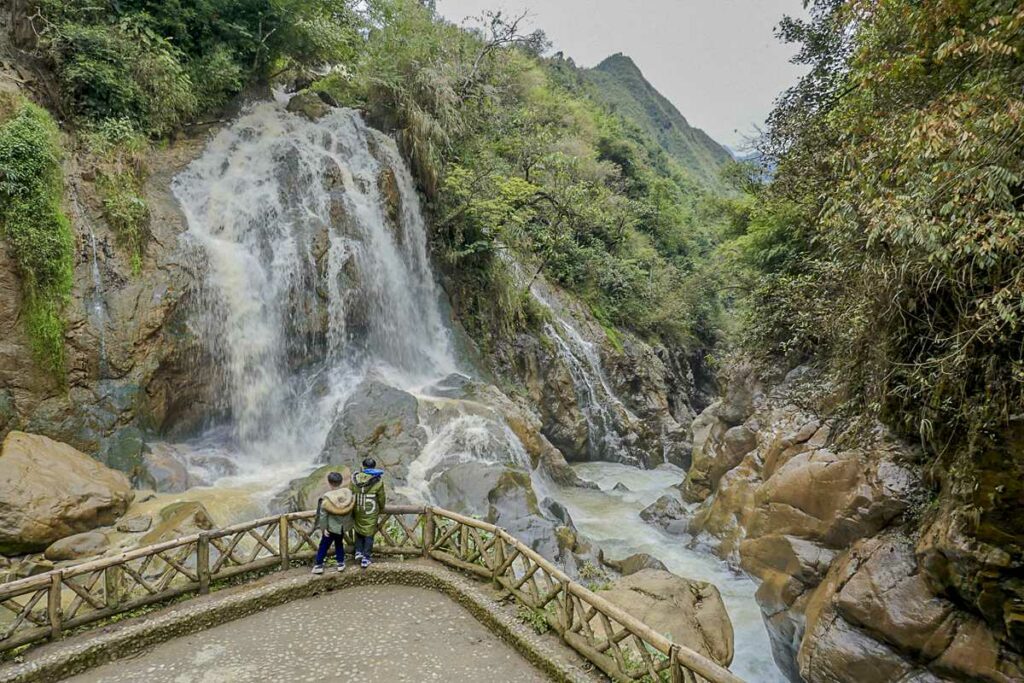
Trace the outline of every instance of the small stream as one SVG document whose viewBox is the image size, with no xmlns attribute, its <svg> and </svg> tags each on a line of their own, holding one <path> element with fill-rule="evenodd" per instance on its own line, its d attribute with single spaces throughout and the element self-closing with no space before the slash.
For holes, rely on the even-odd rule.
<svg viewBox="0 0 1024 683">
<path fill-rule="evenodd" d="M 762 683 L 787 683 L 774 663 L 767 633 L 754 594 L 757 586 L 753 580 L 708 553 L 688 548 L 684 538 L 670 535 L 643 521 L 639 516 L 640 511 L 666 493 L 678 493 L 675 487 L 685 474 L 681 469 L 666 464 L 650 471 L 615 463 L 593 462 L 574 465 L 574 469 L 581 478 L 598 483 L 600 490 L 563 487 L 558 489 L 557 498 L 569 511 L 576 526 L 582 533 L 602 547 L 609 557 L 620 559 L 643 551 L 660 559 L 670 571 L 687 578 L 710 582 L 719 588 L 727 609 L 735 632 L 735 657 L 730 669 L 746 681 Z M 630 488 L 628 492 L 611 490 L 619 482 Z"/>
</svg>

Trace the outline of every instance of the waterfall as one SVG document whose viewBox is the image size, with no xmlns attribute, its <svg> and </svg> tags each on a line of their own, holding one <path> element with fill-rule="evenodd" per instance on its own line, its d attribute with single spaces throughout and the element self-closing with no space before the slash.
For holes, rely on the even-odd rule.
<svg viewBox="0 0 1024 683">
<path fill-rule="evenodd" d="M 399 488 L 397 492 L 418 503 L 431 504 L 435 502 L 429 486 L 436 476 L 455 465 L 470 462 L 492 465 L 500 464 L 528 471 L 532 470 L 529 457 L 521 443 L 508 426 L 488 417 L 480 415 L 463 413 L 434 429 L 428 428 L 428 440 L 419 457 L 410 464 L 406 486 Z"/>
<path fill-rule="evenodd" d="M 549 299 L 539 289 L 535 282 L 530 290 L 536 300 L 550 312 L 554 322 L 545 324 L 544 331 L 554 341 L 559 354 L 567 366 L 572 377 L 577 404 L 587 423 L 587 447 L 589 460 L 615 461 L 638 466 L 642 460 L 632 453 L 624 438 L 629 433 L 628 422 L 637 421 L 636 416 L 623 404 L 609 385 L 595 344 L 586 340 L 569 320 L 559 314 Z"/>
<path fill-rule="evenodd" d="M 457 369 L 427 253 L 426 230 L 412 178 L 392 139 L 366 126 L 357 112 L 337 108 L 316 122 L 288 113 L 278 102 L 256 104 L 211 140 L 206 151 L 175 179 L 173 189 L 188 222 L 187 234 L 204 275 L 192 321 L 213 359 L 223 407 L 230 417 L 233 444 L 244 467 L 312 462 L 337 409 L 369 369 L 401 388 L 418 386 Z"/>
<path fill-rule="evenodd" d="M 70 184 L 70 194 L 76 217 L 87 227 L 88 231 L 90 254 L 90 273 L 92 285 L 91 292 L 86 296 L 87 316 L 92 326 L 96 329 L 98 345 L 98 367 L 99 379 L 104 379 L 108 373 L 108 362 L 106 350 L 106 335 L 107 311 L 104 299 L 104 288 L 98 258 L 98 246 L 93 224 L 88 215 L 81 205 L 77 185 Z"/>
</svg>

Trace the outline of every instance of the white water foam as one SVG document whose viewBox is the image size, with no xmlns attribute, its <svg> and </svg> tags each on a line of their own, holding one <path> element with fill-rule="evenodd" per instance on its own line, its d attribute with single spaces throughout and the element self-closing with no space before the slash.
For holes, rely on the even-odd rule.
<svg viewBox="0 0 1024 683">
<path fill-rule="evenodd" d="M 255 105 L 212 139 L 203 155 L 175 179 L 173 188 L 188 221 L 187 235 L 196 249 L 204 279 L 192 322 L 214 359 L 223 407 L 229 418 L 230 432 L 221 449 L 239 465 L 239 477 L 271 479 L 308 467 L 317 455 L 337 410 L 370 370 L 402 388 L 418 386 L 457 369 L 428 257 L 426 229 L 411 176 L 392 139 L 366 126 L 357 112 L 338 108 L 316 122 L 286 112 L 281 101 Z"/>
<path fill-rule="evenodd" d="M 577 464 L 574 468 L 581 478 L 598 483 L 600 490 L 558 487 L 554 497 L 565 506 L 579 530 L 602 547 L 609 557 L 620 559 L 639 552 L 646 552 L 661 560 L 669 570 L 683 577 L 710 582 L 719 589 L 733 625 L 735 637 L 735 655 L 730 670 L 745 680 L 763 683 L 785 683 L 786 679 L 774 664 L 767 632 L 754 596 L 757 585 L 753 580 L 708 553 L 688 548 L 684 538 L 670 535 L 643 521 L 638 512 L 665 494 L 679 495 L 675 485 L 685 476 L 682 470 L 668 464 L 651 470 L 643 470 L 621 464 L 596 462 Z M 613 491 L 617 483 L 623 483 L 630 491 Z"/>
</svg>

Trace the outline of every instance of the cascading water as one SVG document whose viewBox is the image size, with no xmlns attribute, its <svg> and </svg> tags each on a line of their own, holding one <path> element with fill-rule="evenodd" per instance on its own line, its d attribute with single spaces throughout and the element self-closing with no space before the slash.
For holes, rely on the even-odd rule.
<svg viewBox="0 0 1024 683">
<path fill-rule="evenodd" d="M 518 438 L 511 431 L 507 425 L 499 424 L 496 420 L 476 414 L 462 414 L 432 430 L 420 456 L 410 464 L 406 486 L 396 491 L 416 503 L 434 503 L 430 485 L 434 478 L 446 469 L 458 464 L 473 462 L 489 465 L 505 465 L 528 471 L 532 469 L 529 457 Z"/>
<path fill-rule="evenodd" d="M 108 376 L 108 363 L 106 349 L 106 335 L 107 311 L 104 296 L 104 288 L 98 258 L 98 245 L 93 225 L 88 215 L 81 206 L 77 186 L 73 184 L 70 187 L 70 194 L 76 215 L 88 230 L 90 253 L 90 272 L 92 284 L 92 289 L 86 299 L 89 321 L 97 331 L 98 349 L 98 360 L 99 378 L 103 379 Z"/>
<path fill-rule="evenodd" d="M 412 179 L 391 138 L 367 127 L 355 111 L 337 109 L 315 122 L 286 112 L 279 102 L 257 104 L 211 141 L 205 153 L 174 180 L 174 191 L 188 220 L 188 232 L 205 274 L 193 322 L 212 356 L 232 433 L 226 445 L 242 471 L 257 476 L 282 476 L 276 466 L 307 467 L 318 453 L 338 407 L 369 369 L 404 389 L 444 376 L 456 368 L 426 250 L 426 231 Z"/>
<path fill-rule="evenodd" d="M 337 109 L 315 122 L 287 113 L 279 102 L 255 105 L 211 141 L 205 153 L 175 180 L 174 191 L 183 209 L 203 277 L 192 324 L 208 345 L 228 421 L 177 448 L 207 481 L 217 479 L 220 496 L 236 490 L 251 507 L 253 482 L 269 498 L 275 487 L 310 468 L 341 405 L 369 372 L 413 393 L 443 416 L 429 425 L 426 446 L 410 465 L 405 492 L 412 499 L 430 499 L 430 483 L 439 471 L 467 461 L 530 469 L 530 460 L 508 425 L 462 406 L 453 411 L 439 399 L 418 392 L 457 369 L 426 250 L 426 232 L 413 182 L 391 139 L 367 127 L 356 112 Z M 656 483 L 620 501 L 607 492 L 557 488 L 535 470 L 533 487 L 542 498 L 549 492 L 566 503 L 582 531 L 619 554 L 644 550 L 655 552 L 682 575 L 711 579 L 722 587 L 737 630 L 737 670 L 758 680 L 775 680 L 750 581 L 725 573 L 714 560 L 696 554 L 640 522 L 635 512 L 681 475 L 671 470 L 667 477 L 619 465 L 592 462 L 594 476 L 612 467 L 616 476 L 659 476 Z M 538 301 L 552 309 L 554 322 L 547 330 L 571 370 L 595 457 L 633 462 L 623 438 L 633 417 L 609 387 L 594 347 L 535 290 Z"/>
<path fill-rule="evenodd" d="M 586 421 L 588 434 L 587 445 L 589 459 L 620 462 L 639 466 L 641 461 L 630 450 L 623 438 L 628 431 L 625 421 L 637 421 L 636 417 L 619 399 L 609 385 L 601 364 L 600 358 L 594 344 L 586 340 L 571 323 L 557 312 L 555 307 L 534 282 L 530 290 L 535 299 L 551 313 L 555 323 L 546 323 L 543 330 L 555 343 L 572 376 L 578 406 Z"/>
<path fill-rule="evenodd" d="M 754 593 L 758 585 L 743 573 L 732 569 L 724 562 L 705 552 L 692 549 L 682 537 L 672 536 L 645 522 L 639 517 L 639 511 L 664 495 L 678 496 L 677 486 L 683 475 L 682 470 L 665 464 L 649 471 L 614 463 L 594 462 L 577 464 L 574 468 L 582 478 L 596 483 L 600 489 L 550 486 L 550 493 L 567 509 L 578 529 L 599 545 L 609 557 L 620 559 L 636 553 L 649 553 L 663 562 L 669 570 L 687 578 L 712 582 L 720 591 L 734 629 L 735 655 L 730 669 L 744 680 L 762 683 L 785 683 L 785 678 L 774 664 L 768 636 Z M 625 488 L 614 488 L 621 483 Z"/>
</svg>

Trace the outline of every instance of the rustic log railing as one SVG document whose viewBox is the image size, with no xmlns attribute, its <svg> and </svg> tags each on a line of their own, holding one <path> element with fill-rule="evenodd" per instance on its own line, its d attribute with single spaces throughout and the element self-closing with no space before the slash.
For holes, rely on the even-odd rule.
<svg viewBox="0 0 1024 683">
<path fill-rule="evenodd" d="M 382 555 L 424 556 L 494 583 L 526 607 L 539 613 L 564 641 L 615 681 L 670 681 L 674 683 L 743 683 L 725 668 L 682 644 L 674 643 L 613 604 L 579 584 L 525 544 L 494 525 L 434 507 L 388 506 L 380 517 L 374 551 Z M 187 594 L 206 594 L 214 582 L 261 570 L 288 569 L 294 560 L 308 560 L 316 551 L 313 511 L 271 516 L 217 530 L 207 531 L 114 555 L 0 585 L 0 652 L 37 641 L 59 639 L 64 631 Z"/>
</svg>

